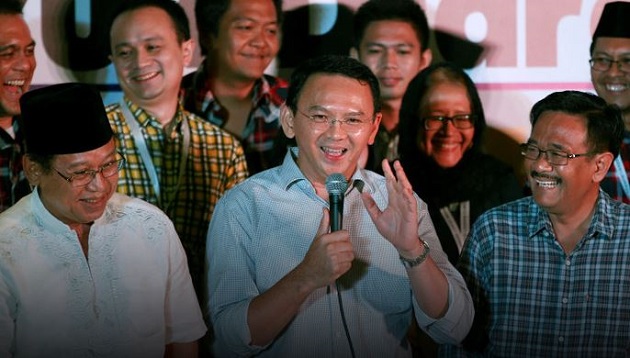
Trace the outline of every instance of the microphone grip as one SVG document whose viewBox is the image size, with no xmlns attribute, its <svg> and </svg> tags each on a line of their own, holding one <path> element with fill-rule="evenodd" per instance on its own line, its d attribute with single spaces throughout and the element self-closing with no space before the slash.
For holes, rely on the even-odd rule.
<svg viewBox="0 0 630 358">
<path fill-rule="evenodd" d="M 330 222 L 331 232 L 342 230 L 343 209 L 343 195 L 334 194 L 329 195 L 330 211 L 329 210 L 330 216 Z"/>
</svg>

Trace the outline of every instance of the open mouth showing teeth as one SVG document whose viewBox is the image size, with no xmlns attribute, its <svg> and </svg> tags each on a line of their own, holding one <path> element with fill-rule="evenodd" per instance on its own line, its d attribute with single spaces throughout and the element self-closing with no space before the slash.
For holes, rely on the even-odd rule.
<svg viewBox="0 0 630 358">
<path fill-rule="evenodd" d="M 3 85 L 12 86 L 16 86 L 20 87 L 24 85 L 25 84 L 25 80 L 11 80 L 3 83 L 5 84 Z"/>
<path fill-rule="evenodd" d="M 536 180 L 536 182 L 539 187 L 546 188 L 554 188 L 558 185 L 557 181 L 553 180 Z"/>
<path fill-rule="evenodd" d="M 615 92 L 619 91 L 623 91 L 627 89 L 627 85 L 623 84 L 607 84 L 606 86 L 606 90 Z"/>
<path fill-rule="evenodd" d="M 338 149 L 336 150 L 324 147 L 321 147 L 322 151 L 327 154 L 330 155 L 335 156 L 339 156 L 346 152 L 348 150 L 346 149 Z"/>
<path fill-rule="evenodd" d="M 149 73 L 144 75 L 140 75 L 135 77 L 135 80 L 140 81 L 145 81 L 155 77 L 158 75 L 157 72 L 152 72 L 154 73 Z"/>
</svg>

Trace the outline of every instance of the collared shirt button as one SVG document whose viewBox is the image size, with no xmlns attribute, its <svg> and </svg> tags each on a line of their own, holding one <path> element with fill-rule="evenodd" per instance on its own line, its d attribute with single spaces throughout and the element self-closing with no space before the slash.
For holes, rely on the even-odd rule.
<svg viewBox="0 0 630 358">
<path fill-rule="evenodd" d="M 571 263 L 570 259 L 566 259 L 565 261 L 565 265 L 568 266 L 572 265 L 571 264 Z"/>
<path fill-rule="evenodd" d="M 558 339 L 559 342 L 564 342 L 564 337 L 562 336 L 561 335 Z"/>
<path fill-rule="evenodd" d="M 564 304 L 568 303 L 568 299 L 567 298 L 563 298 L 562 301 L 563 305 Z"/>
</svg>

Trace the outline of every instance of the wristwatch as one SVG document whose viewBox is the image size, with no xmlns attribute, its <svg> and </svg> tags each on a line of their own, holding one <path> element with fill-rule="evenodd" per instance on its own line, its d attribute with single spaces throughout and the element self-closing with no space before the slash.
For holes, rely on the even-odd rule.
<svg viewBox="0 0 630 358">
<path fill-rule="evenodd" d="M 406 268 L 412 268 L 419 265 L 425 261 L 428 256 L 430 249 L 426 241 L 422 240 L 420 240 L 422 243 L 424 247 L 424 251 L 418 256 L 412 259 L 409 259 L 399 255 L 400 260 L 405 267 Z"/>
</svg>

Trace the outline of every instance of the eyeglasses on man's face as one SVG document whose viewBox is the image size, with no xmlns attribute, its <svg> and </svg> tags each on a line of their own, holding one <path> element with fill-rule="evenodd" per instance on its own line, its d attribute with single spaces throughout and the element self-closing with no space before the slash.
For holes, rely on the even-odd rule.
<svg viewBox="0 0 630 358">
<path fill-rule="evenodd" d="M 528 143 L 524 143 L 520 145 L 520 150 L 522 155 L 526 158 L 532 160 L 538 160 L 541 154 L 545 154 L 547 162 L 552 165 L 561 166 L 567 165 L 570 159 L 572 159 L 583 156 L 588 156 L 593 153 L 585 153 L 575 154 L 557 150 L 543 150 L 535 145 Z"/>
<path fill-rule="evenodd" d="M 446 126 L 447 121 L 451 121 L 454 127 L 458 129 L 469 129 L 474 127 L 474 123 L 476 118 L 474 114 L 459 114 L 450 117 L 448 116 L 427 116 L 423 118 L 424 126 L 425 130 L 437 130 L 441 129 L 445 124 Z"/>
<path fill-rule="evenodd" d="M 125 160 L 122 154 L 118 153 L 118 157 L 117 159 L 107 163 L 95 170 L 90 170 L 90 169 L 78 171 L 71 173 L 68 177 L 56 169 L 54 169 L 57 173 L 60 176 L 74 187 L 79 187 L 88 185 L 95 177 L 99 173 L 103 175 L 103 177 L 107 178 L 116 175 L 120 170 L 124 164 Z"/>
<path fill-rule="evenodd" d="M 589 60 L 590 65 L 593 70 L 598 71 L 607 71 L 611 68 L 614 63 L 619 70 L 630 74 L 630 57 L 624 57 L 618 60 L 614 60 L 610 58 L 604 57 L 594 57 Z"/>
<path fill-rule="evenodd" d="M 309 119 L 313 127 L 319 130 L 326 130 L 331 126 L 333 126 L 337 121 L 345 131 L 349 133 L 356 133 L 361 131 L 367 127 L 373 120 L 368 116 L 360 115 L 353 115 L 342 118 L 334 118 L 325 113 L 318 112 L 314 112 L 310 114 L 304 112 L 298 109 L 297 112 Z"/>
</svg>

